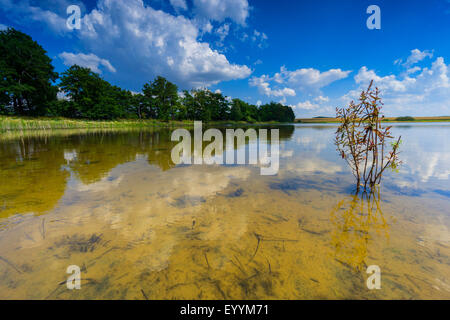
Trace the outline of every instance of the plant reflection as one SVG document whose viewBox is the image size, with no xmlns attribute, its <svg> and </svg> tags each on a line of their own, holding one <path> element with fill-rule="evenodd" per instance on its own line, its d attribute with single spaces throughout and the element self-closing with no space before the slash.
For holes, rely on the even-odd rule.
<svg viewBox="0 0 450 320">
<path fill-rule="evenodd" d="M 357 270 L 361 270 L 367 268 L 366 261 L 368 256 L 369 241 L 373 240 L 372 236 L 374 232 L 382 236 L 389 237 L 388 230 L 389 226 L 384 216 L 381 206 L 381 197 L 380 188 L 378 187 L 371 192 L 357 192 L 353 195 L 347 197 L 340 201 L 333 210 L 331 214 L 331 221 L 334 226 L 334 231 L 332 235 L 332 244 L 335 249 L 335 256 L 336 260 Z"/>
</svg>

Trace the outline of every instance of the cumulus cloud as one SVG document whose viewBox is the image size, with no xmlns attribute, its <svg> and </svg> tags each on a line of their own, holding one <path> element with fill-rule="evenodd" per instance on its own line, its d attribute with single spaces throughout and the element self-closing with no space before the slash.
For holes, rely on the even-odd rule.
<svg viewBox="0 0 450 320">
<path fill-rule="evenodd" d="M 14 1 L 12 0 L 0 0 L 0 12 L 5 12 L 9 18 L 13 20 L 20 25 L 28 25 L 31 23 L 42 23 L 46 25 L 54 32 L 58 34 L 64 34 L 70 31 L 66 26 L 66 10 L 69 5 L 77 5 L 84 11 L 84 6 L 80 1 L 76 0 L 71 1 L 65 0 L 55 0 L 39 1 L 39 6 L 37 6 L 38 2 L 34 2 L 27 0 Z"/>
<path fill-rule="evenodd" d="M 222 25 L 216 30 L 216 34 L 219 36 L 220 40 L 220 42 L 223 42 L 226 37 L 228 36 L 230 29 L 230 24 L 227 23 Z"/>
<path fill-rule="evenodd" d="M 111 64 L 108 60 L 100 58 L 94 54 L 85 54 L 81 53 L 77 54 L 64 52 L 59 55 L 63 62 L 66 66 L 78 65 L 82 67 L 86 67 L 97 73 L 102 73 L 100 67 L 105 67 L 109 71 L 115 73 L 116 70 Z"/>
<path fill-rule="evenodd" d="M 268 76 L 264 75 L 260 77 L 252 77 L 249 81 L 250 86 L 257 87 L 260 93 L 265 95 L 269 97 L 278 97 L 295 96 L 296 94 L 295 90 L 292 89 L 287 87 L 280 89 L 272 89 L 268 81 L 270 80 Z"/>
<path fill-rule="evenodd" d="M 410 55 L 404 63 L 402 59 L 395 60 L 395 64 L 401 64 L 406 67 L 410 67 L 423 60 L 428 57 L 428 58 L 432 58 L 433 56 L 433 52 L 428 50 L 421 51 L 418 49 L 412 49 Z"/>
<path fill-rule="evenodd" d="M 351 71 L 346 71 L 339 69 L 332 69 L 322 72 L 316 69 L 312 68 L 303 68 L 292 71 L 287 70 L 284 66 L 280 68 L 280 72 L 275 74 L 273 78 L 274 81 L 281 84 L 286 83 L 293 87 L 293 88 L 308 92 L 316 92 L 322 88 L 327 86 L 334 82 L 342 79 L 347 78 Z"/>
<path fill-rule="evenodd" d="M 177 10 L 181 9 L 182 10 L 187 10 L 188 8 L 186 1 L 187 0 L 170 0 L 170 4 Z"/>
<path fill-rule="evenodd" d="M 399 80 L 395 75 L 390 75 L 382 77 L 377 75 L 374 70 L 370 70 L 365 66 L 360 68 L 358 74 L 354 77 L 356 84 L 362 84 L 366 87 L 372 79 L 374 82 L 380 89 L 385 90 L 387 89 L 393 91 L 400 92 L 405 91 L 409 81 L 410 82 L 414 82 L 414 79 L 408 77 L 403 80 Z"/>
<path fill-rule="evenodd" d="M 412 115 L 447 115 L 450 111 L 450 66 L 446 64 L 443 57 L 437 57 L 431 64 L 431 66 L 422 68 L 412 68 L 411 72 L 407 72 L 400 75 L 393 74 L 384 76 L 378 75 L 375 71 L 363 66 L 355 77 L 355 83 L 359 85 L 357 89 L 350 91 L 342 97 L 342 102 L 348 103 L 351 100 L 356 100 L 362 90 L 366 88 L 372 79 L 375 85 L 380 89 L 385 106 L 384 110 L 387 115 L 399 115 L 403 114 Z"/>
<path fill-rule="evenodd" d="M 421 70 L 421 68 L 417 66 L 410 68 L 406 70 L 407 75 L 408 74 L 412 74 L 417 72 Z"/>
<path fill-rule="evenodd" d="M 290 106 L 294 109 L 311 110 L 315 110 L 320 108 L 320 105 L 312 103 L 312 102 L 308 100 L 304 102 L 300 102 L 295 105 Z"/>
<path fill-rule="evenodd" d="M 210 48 L 208 43 L 198 42 L 199 30 L 193 21 L 181 16 L 174 16 L 146 5 L 140 0 L 121 1 L 117 0 L 100 0 L 96 8 L 84 16 L 83 23 L 80 33 L 80 40 L 89 51 L 99 56 L 106 58 L 117 67 L 119 79 L 129 83 L 135 83 L 139 86 L 157 75 L 162 75 L 186 88 L 212 85 L 222 81 L 246 78 L 251 74 L 251 69 L 244 65 L 231 64 L 225 56 Z"/>
<path fill-rule="evenodd" d="M 323 109 L 322 104 L 329 102 L 329 98 L 321 95 L 321 89 L 336 81 L 346 78 L 351 71 L 346 71 L 339 69 L 332 69 L 322 72 L 313 68 L 305 68 L 289 71 L 283 66 L 280 71 L 271 77 L 268 75 L 263 75 L 259 77 L 252 77 L 249 81 L 249 86 L 257 87 L 260 93 L 269 97 L 282 97 L 281 103 L 285 104 L 288 97 L 293 97 L 302 92 L 313 97 L 314 102 L 308 100 L 291 105 L 296 110 L 317 110 L 322 109 L 329 113 L 330 108 Z"/>
<path fill-rule="evenodd" d="M 330 98 L 329 100 L 329 97 L 325 97 L 321 95 L 320 95 L 313 100 L 320 103 L 325 102 L 329 102 Z"/>
<path fill-rule="evenodd" d="M 175 16 L 160 10 L 155 10 L 141 0 L 98 0 L 97 6 L 89 12 L 81 5 L 83 15 L 81 29 L 73 32 L 66 27 L 66 5 L 79 3 L 78 0 L 59 0 L 50 0 L 39 2 L 39 6 L 34 2 L 26 0 L 15 3 L 11 0 L 0 0 L 0 12 L 6 12 L 11 19 L 18 24 L 36 21 L 46 25 L 57 34 L 68 34 L 78 40 L 78 51 L 87 52 L 97 57 L 101 57 L 117 70 L 115 77 L 115 84 L 136 89 L 156 76 L 161 75 L 178 84 L 183 89 L 211 86 L 223 81 L 246 78 L 253 72 L 248 66 L 231 63 L 224 54 L 212 49 L 208 43 L 199 40 L 204 33 L 212 31 L 213 27 L 208 20 L 201 21 L 196 18 L 191 19 L 181 15 Z M 206 14 L 215 7 L 218 11 L 209 15 L 209 19 L 218 21 L 227 18 L 243 24 L 248 15 L 249 6 L 247 0 L 202 1 L 196 1 L 196 11 Z M 97 60 L 79 54 L 76 58 L 98 71 L 101 66 L 111 71 L 108 65 Z M 173 6 L 182 9 L 187 1 L 172 1 Z M 63 53 L 67 63 L 76 57 Z"/>
<path fill-rule="evenodd" d="M 28 0 L 19 1 L 7 0 L 0 0 L 0 12 L 2 11 L 7 14 L 9 18 L 15 20 L 18 24 L 23 25 L 27 25 L 31 22 L 38 22 L 46 24 L 52 31 L 60 34 L 68 31 L 66 24 L 66 19 L 60 16 L 51 10 L 46 10 L 31 4 Z"/>
<path fill-rule="evenodd" d="M 232 20 L 241 25 L 245 25 L 248 17 L 250 8 L 247 0 L 193 0 L 194 6 L 195 11 L 199 17 L 220 22 L 222 22 L 228 18 Z"/>
</svg>

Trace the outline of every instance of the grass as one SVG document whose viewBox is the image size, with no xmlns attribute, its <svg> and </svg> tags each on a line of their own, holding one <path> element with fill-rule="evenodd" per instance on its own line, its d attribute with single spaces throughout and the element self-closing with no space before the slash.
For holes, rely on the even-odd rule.
<svg viewBox="0 0 450 320">
<path fill-rule="evenodd" d="M 103 121 L 83 120 L 60 118 L 30 118 L 22 117 L 0 116 L 0 131 L 39 130 L 66 129 L 106 129 L 140 127 L 164 127 L 187 126 L 193 125 L 193 121 L 174 121 L 164 122 L 156 120 L 119 120 Z"/>
<path fill-rule="evenodd" d="M 13 131 L 36 130 L 49 130 L 72 129 L 108 129 L 131 128 L 142 128 L 189 127 L 194 125 L 194 121 L 190 120 L 176 121 L 170 121 L 166 122 L 158 120 L 132 120 L 128 119 L 120 120 L 112 120 L 100 121 L 77 119 L 70 119 L 59 117 L 44 117 L 38 118 L 6 116 L 0 116 L 0 131 Z M 278 122 L 258 122 L 250 123 L 243 121 L 213 121 L 208 123 L 209 126 L 214 125 L 225 125 L 229 124 L 236 125 L 278 124 Z"/>
</svg>

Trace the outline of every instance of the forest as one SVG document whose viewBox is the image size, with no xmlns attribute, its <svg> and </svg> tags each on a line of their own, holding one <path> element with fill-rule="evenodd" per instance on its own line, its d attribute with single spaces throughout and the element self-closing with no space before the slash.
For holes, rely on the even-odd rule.
<svg viewBox="0 0 450 320">
<path fill-rule="evenodd" d="M 162 121 L 177 120 L 225 121 L 268 122 L 292 122 L 296 119 L 291 107 L 273 102 L 259 106 L 250 104 L 238 98 L 230 99 L 219 92 L 213 92 L 207 89 L 196 89 L 180 91 L 177 85 L 160 76 L 143 85 L 141 92 L 132 92 L 111 84 L 89 68 L 74 65 L 60 74 L 54 71 L 54 67 L 44 48 L 29 36 L 13 28 L 0 31 L 0 115 L 8 115 L 34 117 L 63 117 L 77 119 L 102 120 L 129 119 L 157 119 Z"/>
</svg>

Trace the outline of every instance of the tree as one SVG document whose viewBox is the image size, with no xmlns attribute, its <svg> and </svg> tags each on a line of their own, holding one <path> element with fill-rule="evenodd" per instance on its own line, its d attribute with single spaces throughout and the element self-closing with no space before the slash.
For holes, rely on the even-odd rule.
<svg viewBox="0 0 450 320">
<path fill-rule="evenodd" d="M 126 110 L 132 102 L 132 96 L 130 92 L 120 89 L 119 87 L 113 86 L 101 78 L 98 74 L 93 72 L 89 69 L 74 65 L 64 72 L 60 84 L 60 88 L 69 98 L 68 105 L 65 109 L 69 111 L 67 116 L 71 117 L 93 119 L 114 119 L 127 116 Z"/>
<path fill-rule="evenodd" d="M 144 95 L 148 100 L 148 102 L 155 108 L 156 118 L 166 121 L 175 118 L 177 113 L 177 109 L 179 102 L 178 91 L 178 87 L 163 77 L 159 76 L 151 83 L 145 84 L 143 90 Z"/>
<path fill-rule="evenodd" d="M 214 93 L 208 90 L 207 93 L 208 102 L 207 104 L 209 108 L 211 111 L 211 120 L 215 121 L 226 120 L 229 118 L 230 109 L 229 104 L 226 97 L 225 98 L 221 92 L 216 92 Z"/>
<path fill-rule="evenodd" d="M 237 98 L 233 99 L 232 103 L 231 118 L 236 121 L 241 121 L 254 122 L 259 121 L 259 111 L 257 107 L 257 106 L 249 104 Z"/>
<path fill-rule="evenodd" d="M 243 101 L 237 98 L 232 100 L 230 115 L 231 120 L 236 121 L 241 121 L 243 118 L 242 110 L 241 109 L 241 105 L 243 105 Z"/>
<path fill-rule="evenodd" d="M 195 109 L 195 120 L 199 120 L 207 122 L 212 120 L 212 111 L 210 107 L 209 98 L 209 91 L 205 90 L 195 90 L 193 93 L 195 104 L 194 103 Z"/>
<path fill-rule="evenodd" d="M 58 77 L 45 50 L 29 36 L 12 28 L 0 32 L 0 102 L 3 106 L 3 111 L 9 110 L 18 115 L 27 115 L 36 116 L 45 115 L 49 103 L 56 101 L 57 88 L 52 84 Z"/>
<path fill-rule="evenodd" d="M 147 118 L 146 106 L 145 99 L 144 95 L 140 94 L 133 94 L 130 98 L 130 103 L 127 107 L 127 111 L 131 117 L 141 119 Z"/>
<path fill-rule="evenodd" d="M 183 104 L 185 111 L 185 119 L 191 120 L 195 120 L 196 118 L 196 103 L 195 99 L 191 93 L 187 90 L 183 90 L 182 106 Z"/>
<path fill-rule="evenodd" d="M 278 103 L 270 103 L 259 108 L 236 98 L 232 102 L 219 91 L 213 92 L 208 89 L 186 90 L 180 99 L 177 85 L 160 76 L 143 86 L 142 93 L 136 94 L 112 85 L 92 70 L 75 65 L 67 69 L 62 75 L 59 87 L 53 84 L 59 78 L 45 50 L 29 36 L 14 29 L 10 28 L 0 32 L 0 114 L 8 114 L 38 116 L 46 115 L 53 116 L 62 116 L 70 118 L 101 119 L 134 118 L 142 119 L 179 120 L 225 121 L 229 120 L 253 122 L 258 121 L 274 121 L 285 122 L 294 121 L 294 114 L 291 108 Z M 57 100 L 58 91 L 65 97 Z"/>
<path fill-rule="evenodd" d="M 289 122 L 293 122 L 295 119 L 295 115 L 291 107 L 285 106 L 279 103 L 272 102 L 269 104 L 261 105 L 259 114 L 261 121 L 268 121 Z"/>
</svg>

